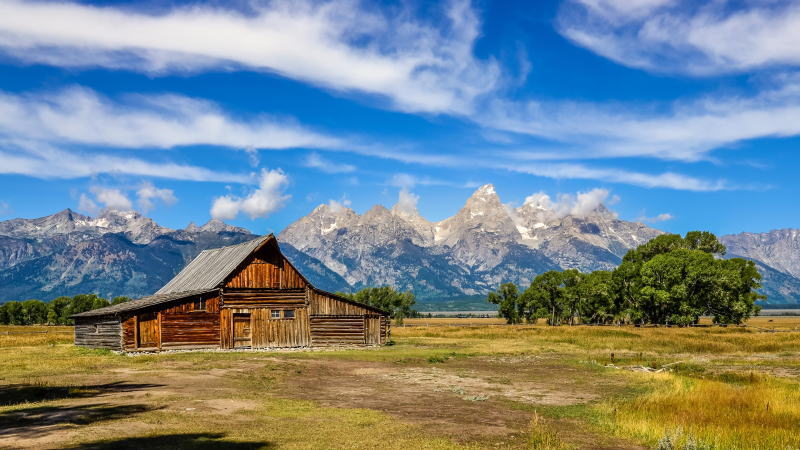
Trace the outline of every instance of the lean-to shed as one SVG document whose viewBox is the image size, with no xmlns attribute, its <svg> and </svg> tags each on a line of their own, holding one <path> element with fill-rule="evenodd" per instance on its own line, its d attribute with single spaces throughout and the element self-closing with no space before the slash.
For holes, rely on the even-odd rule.
<svg viewBox="0 0 800 450">
<path fill-rule="evenodd" d="M 188 348 L 255 348 L 342 345 L 382 345 L 389 339 L 390 325 L 388 312 L 315 288 L 283 255 L 273 234 L 241 244 L 203 251 L 170 281 L 153 295 L 128 302 L 74 315 L 75 324 L 75 345 L 87 347 L 131 351 Z"/>
</svg>

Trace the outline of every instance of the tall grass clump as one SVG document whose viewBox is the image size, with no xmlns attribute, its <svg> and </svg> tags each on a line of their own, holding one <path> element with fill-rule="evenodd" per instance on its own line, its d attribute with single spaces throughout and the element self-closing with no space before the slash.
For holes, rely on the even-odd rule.
<svg viewBox="0 0 800 450">
<path fill-rule="evenodd" d="M 701 379 L 672 374 L 663 373 L 650 376 L 651 391 L 634 397 L 609 401 L 599 406 L 602 425 L 617 434 L 642 441 L 656 448 L 673 449 L 702 448 L 733 449 L 796 448 L 800 445 L 800 383 L 762 375 L 732 374 L 714 379 Z"/>
</svg>

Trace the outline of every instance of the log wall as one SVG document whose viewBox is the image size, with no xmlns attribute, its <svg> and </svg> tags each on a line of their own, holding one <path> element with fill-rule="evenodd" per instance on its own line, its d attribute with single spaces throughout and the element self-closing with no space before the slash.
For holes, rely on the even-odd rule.
<svg viewBox="0 0 800 450">
<path fill-rule="evenodd" d="M 206 311 L 194 311 L 194 299 L 172 305 L 161 311 L 161 347 L 202 346 L 218 346 L 220 341 L 220 330 L 219 297 L 206 298 Z"/>
<path fill-rule="evenodd" d="M 311 336 L 311 343 L 315 346 L 342 345 L 363 345 L 366 343 L 365 338 L 365 320 L 363 315 L 329 315 L 325 316 L 313 315 L 310 318 Z"/>
<path fill-rule="evenodd" d="M 226 289 L 223 295 L 223 303 L 226 308 L 274 307 L 278 308 L 287 307 L 301 308 L 307 306 L 306 289 L 264 290 L 238 289 Z"/>
<path fill-rule="evenodd" d="M 101 317 L 92 317 L 88 318 L 77 318 L 74 330 L 75 338 L 75 345 L 84 347 L 95 348 L 101 348 L 113 350 L 122 350 L 122 327 L 120 322 L 117 318 Z"/>
</svg>

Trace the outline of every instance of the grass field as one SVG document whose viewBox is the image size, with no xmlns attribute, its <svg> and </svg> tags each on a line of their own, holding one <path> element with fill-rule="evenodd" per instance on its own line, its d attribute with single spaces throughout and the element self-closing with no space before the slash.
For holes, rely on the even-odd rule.
<svg viewBox="0 0 800 450">
<path fill-rule="evenodd" d="M 188 352 L 130 356 L 73 347 L 70 327 L 0 327 L 0 448 L 510 448 L 661 448 L 775 449 L 800 448 L 800 317 L 755 318 L 747 327 L 658 328 L 524 325 L 509 327 L 494 319 L 413 319 L 393 329 L 394 345 L 381 348 L 291 352 Z"/>
</svg>

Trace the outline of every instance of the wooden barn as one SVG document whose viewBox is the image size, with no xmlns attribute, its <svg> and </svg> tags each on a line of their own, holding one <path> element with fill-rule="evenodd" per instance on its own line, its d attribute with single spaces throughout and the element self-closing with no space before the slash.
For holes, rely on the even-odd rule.
<svg viewBox="0 0 800 450">
<path fill-rule="evenodd" d="M 75 344 L 79 346 L 129 351 L 151 351 L 165 349 L 211 348 L 261 348 L 345 345 L 382 345 L 390 338 L 390 320 L 387 312 L 316 288 L 284 257 L 274 236 L 270 235 L 237 245 L 203 251 L 169 282 L 152 296 L 75 315 Z"/>
</svg>

